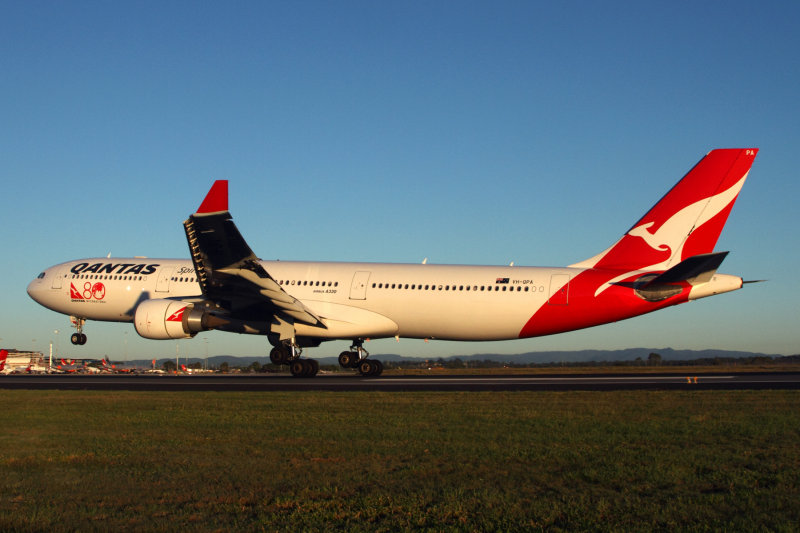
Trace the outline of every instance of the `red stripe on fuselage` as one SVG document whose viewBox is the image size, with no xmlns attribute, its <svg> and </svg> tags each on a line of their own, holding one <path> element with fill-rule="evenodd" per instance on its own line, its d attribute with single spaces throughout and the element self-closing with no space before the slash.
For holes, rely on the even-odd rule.
<svg viewBox="0 0 800 533">
<path fill-rule="evenodd" d="M 688 301 L 690 286 L 682 284 L 682 292 L 659 302 L 649 302 L 636 295 L 632 283 L 644 274 L 638 272 L 618 281 L 596 296 L 597 289 L 620 275 L 624 271 L 591 269 L 582 272 L 569 282 L 567 303 L 563 305 L 544 304 L 528 321 L 519 333 L 520 338 L 548 335 L 604 324 L 644 314 Z"/>
</svg>

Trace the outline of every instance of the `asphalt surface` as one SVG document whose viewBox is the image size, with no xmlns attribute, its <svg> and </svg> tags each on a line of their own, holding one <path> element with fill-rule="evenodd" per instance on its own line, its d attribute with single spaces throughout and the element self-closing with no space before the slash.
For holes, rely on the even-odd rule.
<svg viewBox="0 0 800 533">
<path fill-rule="evenodd" d="M 800 372 L 786 373 L 731 373 L 685 374 L 667 373 L 642 375 L 620 374 L 510 375 L 388 375 L 375 378 L 343 373 L 321 374 L 313 378 L 294 378 L 287 374 L 223 375 L 162 375 L 142 374 L 134 375 L 112 374 L 86 375 L 41 374 L 0 376 L 0 389 L 63 390 L 210 391 L 372 391 L 555 391 L 670 390 L 745 390 L 800 389 Z"/>
</svg>

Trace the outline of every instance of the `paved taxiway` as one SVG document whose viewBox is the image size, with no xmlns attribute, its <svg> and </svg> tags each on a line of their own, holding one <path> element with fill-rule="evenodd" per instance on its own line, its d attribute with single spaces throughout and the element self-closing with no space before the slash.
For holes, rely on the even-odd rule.
<svg viewBox="0 0 800 533">
<path fill-rule="evenodd" d="M 685 375 L 663 373 L 643 375 L 618 374 L 512 375 L 431 375 L 413 376 L 391 375 L 374 378 L 366 378 L 351 374 L 328 374 L 306 379 L 280 375 L 140 375 L 12 375 L 0 376 L 0 389 L 101 390 L 208 391 L 307 391 L 311 390 L 332 391 L 510 391 L 531 390 L 535 391 L 616 390 L 733 390 L 800 389 L 800 373 L 722 373 Z"/>
</svg>

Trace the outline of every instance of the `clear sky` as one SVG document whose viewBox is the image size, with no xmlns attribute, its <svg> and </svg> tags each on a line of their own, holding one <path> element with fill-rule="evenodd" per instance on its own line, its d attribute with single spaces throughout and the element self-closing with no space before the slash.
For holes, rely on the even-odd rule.
<svg viewBox="0 0 800 533">
<path fill-rule="evenodd" d="M 373 341 L 366 346 L 372 352 L 428 357 L 473 353 L 644 347 L 736 349 L 785 354 L 800 353 L 800 285 L 796 206 L 800 192 L 797 174 L 800 139 L 800 4 L 792 2 L 590 2 L 38 2 L 4 2 L 0 10 L 0 177 L 2 184 L 0 290 L 0 342 L 2 346 L 46 351 L 51 339 L 65 355 L 127 357 L 183 356 L 267 354 L 266 338 L 212 332 L 181 342 L 140 340 L 132 325 L 88 323 L 86 347 L 70 346 L 68 318 L 38 306 L 24 293 L 28 282 L 46 267 L 72 258 L 106 256 L 189 257 L 181 222 L 198 206 L 214 179 L 230 179 L 230 211 L 255 253 L 266 259 L 499 264 L 560 266 L 588 258 L 612 243 L 708 151 L 717 147 L 757 147 L 761 150 L 716 249 L 731 251 L 720 271 L 770 282 L 619 323 L 556 336 L 499 343 Z M 311 356 L 337 355 L 349 343 L 333 342 L 311 351 Z"/>
</svg>

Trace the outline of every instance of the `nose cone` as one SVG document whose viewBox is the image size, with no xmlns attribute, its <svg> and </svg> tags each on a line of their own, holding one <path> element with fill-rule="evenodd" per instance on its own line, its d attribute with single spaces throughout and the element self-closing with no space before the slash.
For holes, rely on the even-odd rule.
<svg viewBox="0 0 800 533">
<path fill-rule="evenodd" d="M 57 310 L 59 291 L 52 286 L 55 285 L 53 278 L 55 274 L 52 269 L 48 269 L 40 274 L 27 285 L 27 292 L 30 297 L 39 304 L 52 310 Z"/>
<path fill-rule="evenodd" d="M 42 304 L 42 300 L 43 291 L 46 286 L 44 280 L 46 276 L 44 272 L 38 276 L 38 277 L 31 281 L 27 287 L 27 292 L 30 297 L 35 301 Z"/>
<path fill-rule="evenodd" d="M 37 290 L 41 285 L 42 274 L 41 274 L 29 283 L 27 287 L 27 292 L 29 296 L 35 300 L 35 295 Z"/>
</svg>

